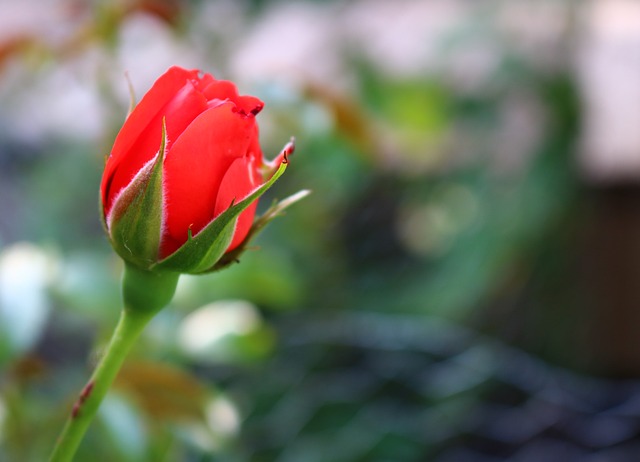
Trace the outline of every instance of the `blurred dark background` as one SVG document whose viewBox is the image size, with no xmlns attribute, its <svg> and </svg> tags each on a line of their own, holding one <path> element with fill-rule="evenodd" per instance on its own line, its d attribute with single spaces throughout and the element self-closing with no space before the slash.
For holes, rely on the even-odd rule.
<svg viewBox="0 0 640 462">
<path fill-rule="evenodd" d="M 224 273 L 181 279 L 174 302 L 154 320 L 131 356 L 81 448 L 78 461 L 384 462 L 459 461 L 636 461 L 640 456 L 640 3 L 633 0 L 360 0 L 352 1 L 0 0 L 0 461 L 43 461 L 119 315 L 119 279 L 122 267 L 103 234 L 98 215 L 98 188 L 104 160 L 130 104 L 126 73 L 139 98 L 169 65 L 199 68 L 237 83 L 242 93 L 258 95 L 267 105 L 259 117 L 264 155 L 273 157 L 292 134 L 297 137 L 297 151 L 288 172 L 260 203 L 262 207 L 307 187 L 314 193 L 273 223 L 256 241 L 257 248 Z"/>
</svg>

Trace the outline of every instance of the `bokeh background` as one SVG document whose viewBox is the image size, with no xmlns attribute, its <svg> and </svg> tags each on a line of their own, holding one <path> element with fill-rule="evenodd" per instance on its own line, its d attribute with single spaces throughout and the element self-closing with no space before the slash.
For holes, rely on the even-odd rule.
<svg viewBox="0 0 640 462">
<path fill-rule="evenodd" d="M 267 103 L 259 118 L 264 153 L 272 157 L 293 134 L 298 147 L 290 169 L 261 203 L 263 207 L 306 187 L 314 193 L 273 223 L 235 267 L 216 275 L 182 278 L 174 301 L 151 324 L 123 370 L 78 453 L 77 461 L 386 462 L 457 461 L 636 461 L 640 456 L 640 3 L 633 0 L 357 0 L 353 1 L 115 0 L 0 0 L 0 461 L 45 461 L 62 423 L 111 332 L 119 312 L 119 279 L 123 267 L 104 237 L 98 217 L 98 187 L 103 163 L 130 104 L 127 76 L 139 98 L 170 65 L 199 68 L 237 83 L 242 93 L 257 95 Z"/>
</svg>

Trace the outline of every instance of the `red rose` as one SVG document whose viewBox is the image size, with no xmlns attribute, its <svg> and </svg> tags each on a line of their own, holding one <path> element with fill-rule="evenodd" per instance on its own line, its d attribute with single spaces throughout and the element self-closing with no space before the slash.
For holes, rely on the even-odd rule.
<svg viewBox="0 0 640 462">
<path fill-rule="evenodd" d="M 238 204 L 264 184 L 265 163 L 258 140 L 258 129 L 255 117 L 264 106 L 260 100 L 251 96 L 239 96 L 234 84 L 194 70 L 172 67 L 158 79 L 127 118 L 115 141 L 112 151 L 106 163 L 101 185 L 101 197 L 104 222 L 114 247 L 125 259 L 147 269 L 173 255 L 211 224 L 234 204 Z M 234 212 L 225 228 L 223 252 L 233 250 L 246 238 L 254 218 L 257 200 L 253 200 Z M 216 232 L 210 231 L 205 247 L 209 247 Z M 170 269 L 182 271 L 187 267 L 169 265 Z M 201 263 L 197 271 L 204 270 Z"/>
</svg>

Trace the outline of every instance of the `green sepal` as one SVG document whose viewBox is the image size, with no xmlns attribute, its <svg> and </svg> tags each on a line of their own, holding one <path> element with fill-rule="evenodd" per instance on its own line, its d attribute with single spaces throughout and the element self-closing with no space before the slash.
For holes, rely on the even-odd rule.
<svg viewBox="0 0 640 462">
<path fill-rule="evenodd" d="M 284 161 L 269 180 L 251 194 L 236 204 L 231 204 L 229 208 L 213 220 L 195 236 L 189 235 L 188 241 L 172 254 L 152 267 L 151 270 L 170 271 L 195 274 L 207 272 L 217 263 L 224 254 L 232 240 L 238 216 L 252 203 L 267 191 L 285 171 L 288 163 Z"/>
<path fill-rule="evenodd" d="M 278 202 L 276 202 L 259 217 L 254 222 L 244 240 L 234 249 L 230 252 L 224 254 L 222 258 L 207 272 L 217 271 L 225 268 L 231 264 L 237 262 L 242 253 L 246 251 L 251 240 L 269 223 L 277 217 L 282 215 L 287 208 L 296 203 L 311 193 L 309 190 L 302 190 Z"/>
<path fill-rule="evenodd" d="M 161 235 L 163 211 L 163 189 L 162 185 L 163 165 L 166 143 L 166 128 L 163 120 L 162 138 L 158 154 L 139 171 L 131 182 L 118 197 L 107 220 L 109 227 L 109 234 L 112 245 L 116 251 L 125 261 L 143 269 L 149 269 L 158 259 Z"/>
<path fill-rule="evenodd" d="M 104 211 L 104 205 L 103 200 L 102 193 L 100 190 L 99 197 L 100 195 L 99 202 L 99 213 L 100 219 L 103 229 L 108 236 L 109 233 L 107 223 Z"/>
</svg>

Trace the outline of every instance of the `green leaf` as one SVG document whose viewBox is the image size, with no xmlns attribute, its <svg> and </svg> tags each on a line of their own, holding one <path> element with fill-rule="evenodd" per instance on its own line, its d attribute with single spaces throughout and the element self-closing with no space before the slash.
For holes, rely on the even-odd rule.
<svg viewBox="0 0 640 462">
<path fill-rule="evenodd" d="M 166 143 L 166 127 L 163 120 L 161 145 L 156 157 L 145 165 L 118 197 L 107 220 L 112 244 L 117 253 L 125 260 L 143 269 L 147 269 L 157 261 L 160 244 L 163 212 L 163 189 L 162 185 L 163 165 Z"/>
<path fill-rule="evenodd" d="M 212 268 L 224 254 L 232 240 L 236 222 L 239 215 L 252 203 L 268 190 L 286 170 L 288 162 L 283 161 L 272 177 L 259 188 L 237 204 L 232 204 L 228 209 L 213 220 L 195 236 L 190 236 L 187 242 L 171 255 L 152 267 L 153 270 L 164 270 L 195 274 L 206 272 Z"/>
</svg>

